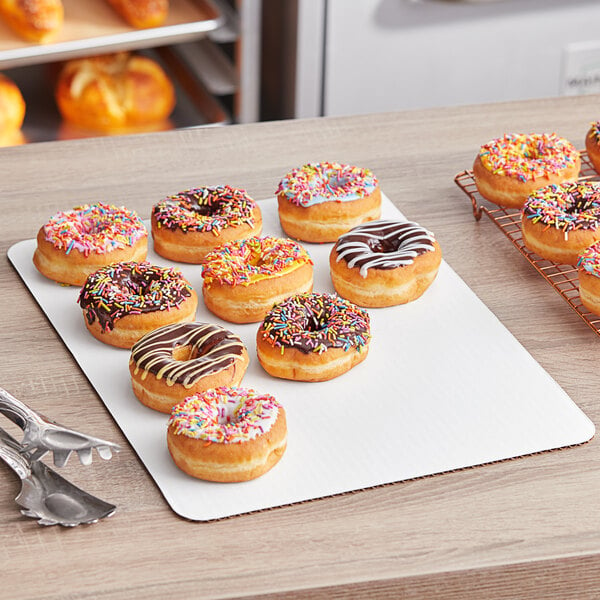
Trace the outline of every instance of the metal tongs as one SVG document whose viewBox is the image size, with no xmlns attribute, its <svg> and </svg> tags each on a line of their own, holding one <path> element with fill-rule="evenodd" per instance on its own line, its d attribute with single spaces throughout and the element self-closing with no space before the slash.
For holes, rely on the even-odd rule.
<svg viewBox="0 0 600 600">
<path fill-rule="evenodd" d="M 18 400 L 5 390 L 0 387 L 0 412 L 20 427 L 25 433 L 21 444 L 23 452 L 27 452 L 32 461 L 40 460 L 47 452 L 52 452 L 55 466 L 61 467 L 65 465 L 72 452 L 77 452 L 81 464 L 88 465 L 92 463 L 92 449 L 96 449 L 101 458 L 107 460 L 112 457 L 112 453 L 120 451 L 120 447 L 116 444 L 64 427 L 46 418 Z"/>
<path fill-rule="evenodd" d="M 43 526 L 60 525 L 68 527 L 94 523 L 103 518 L 111 516 L 116 511 L 116 506 L 106 502 L 84 491 L 65 479 L 41 461 L 32 459 L 23 449 L 21 445 L 0 427 L 0 458 L 9 465 L 21 480 L 21 490 L 15 500 L 22 508 L 21 513 L 26 516 L 37 519 L 38 524 Z"/>
</svg>

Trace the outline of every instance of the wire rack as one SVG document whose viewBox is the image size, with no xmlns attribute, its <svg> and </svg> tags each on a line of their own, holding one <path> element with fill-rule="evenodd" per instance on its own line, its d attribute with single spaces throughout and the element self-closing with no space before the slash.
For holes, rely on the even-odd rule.
<svg viewBox="0 0 600 600">
<path fill-rule="evenodd" d="M 489 203 L 479 194 L 471 170 L 466 170 L 455 175 L 455 182 L 458 186 L 471 200 L 474 217 L 478 222 L 483 214 L 487 215 L 491 220 L 506 236 L 535 269 L 562 297 L 587 325 L 600 335 L 600 317 L 588 311 L 581 302 L 579 294 L 578 273 L 575 266 L 557 263 L 544 259 L 527 249 L 524 244 L 521 231 L 521 210 L 500 207 Z M 589 181 L 600 181 L 600 177 L 591 164 L 586 153 L 581 151 L 582 166 L 579 179 Z"/>
</svg>

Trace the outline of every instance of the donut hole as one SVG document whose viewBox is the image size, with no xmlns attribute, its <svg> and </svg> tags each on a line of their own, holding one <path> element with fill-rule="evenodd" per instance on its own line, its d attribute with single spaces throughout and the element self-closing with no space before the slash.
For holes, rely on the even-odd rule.
<svg viewBox="0 0 600 600">
<path fill-rule="evenodd" d="M 205 216 L 212 216 L 219 213 L 219 210 L 222 204 L 221 202 L 215 202 L 211 203 L 207 202 L 202 202 L 203 199 L 199 198 L 196 202 L 190 204 L 190 210 L 200 215 Z"/>
<path fill-rule="evenodd" d="M 190 344 L 186 345 L 182 345 L 173 347 L 172 356 L 173 360 L 183 362 L 189 361 L 197 358 L 198 354 L 198 349 L 194 346 Z"/>
<path fill-rule="evenodd" d="M 327 315 L 323 313 L 317 314 L 312 313 L 312 314 L 307 315 L 307 317 L 304 328 L 306 332 L 315 333 L 320 332 L 326 329 L 329 325 L 329 319 Z"/>
</svg>

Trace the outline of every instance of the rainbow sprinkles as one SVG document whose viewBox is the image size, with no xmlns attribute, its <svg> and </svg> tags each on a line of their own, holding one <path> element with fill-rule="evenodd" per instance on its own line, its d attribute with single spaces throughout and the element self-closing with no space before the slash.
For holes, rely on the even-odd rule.
<svg viewBox="0 0 600 600">
<path fill-rule="evenodd" d="M 553 133 L 547 134 L 506 134 L 483 145 L 480 150 L 479 157 L 485 168 L 494 174 L 513 177 L 523 181 L 533 180 L 557 173 L 576 164 L 579 158 L 579 153 L 570 142 Z"/>
</svg>

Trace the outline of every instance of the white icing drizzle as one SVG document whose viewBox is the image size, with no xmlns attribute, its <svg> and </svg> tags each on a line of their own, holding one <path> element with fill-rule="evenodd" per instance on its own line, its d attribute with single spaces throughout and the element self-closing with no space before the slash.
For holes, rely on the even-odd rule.
<svg viewBox="0 0 600 600">
<path fill-rule="evenodd" d="M 336 245 L 337 261 L 346 260 L 349 269 L 358 266 L 360 275 L 365 279 L 370 268 L 387 269 L 392 269 L 412 264 L 417 256 L 426 252 L 433 250 L 434 235 L 430 232 L 416 223 L 407 221 L 403 222 L 388 220 L 380 220 L 365 223 L 356 227 L 339 238 Z M 378 245 L 382 247 L 389 246 L 389 248 L 380 251 L 376 249 Z"/>
</svg>

